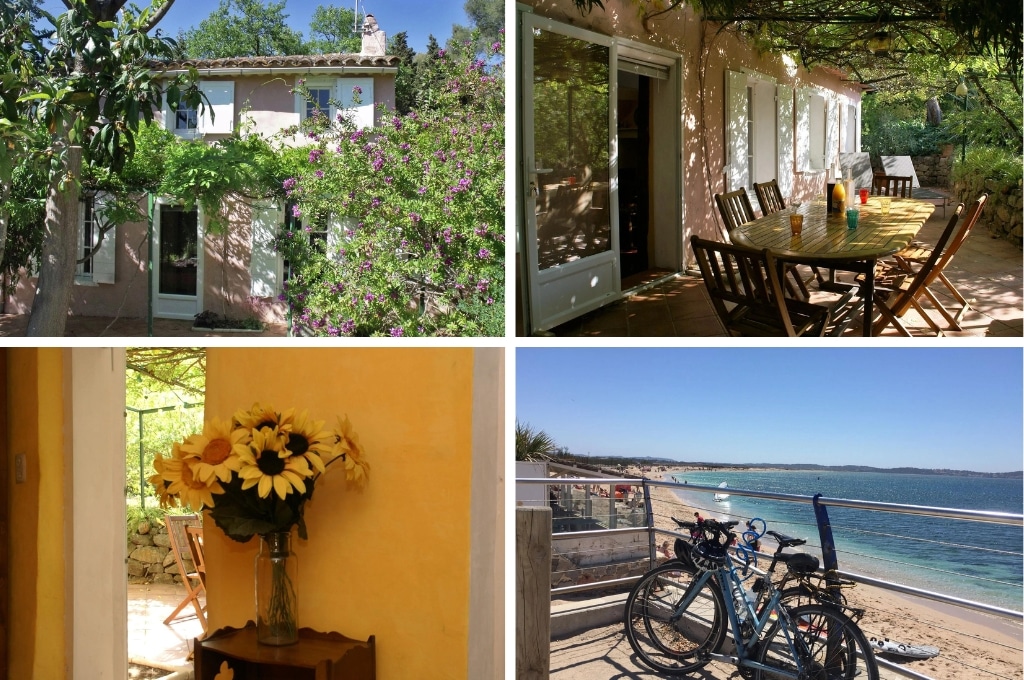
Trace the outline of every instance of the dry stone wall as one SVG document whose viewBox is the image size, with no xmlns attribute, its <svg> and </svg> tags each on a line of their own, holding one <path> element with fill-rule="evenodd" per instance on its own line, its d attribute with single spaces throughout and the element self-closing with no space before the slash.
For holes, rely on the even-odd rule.
<svg viewBox="0 0 1024 680">
<path fill-rule="evenodd" d="M 1022 223 L 1024 223 L 1024 201 L 1021 184 L 1002 184 L 981 178 L 974 178 L 958 184 L 954 187 L 954 193 L 958 201 L 970 204 L 983 192 L 989 192 L 989 199 L 976 227 L 986 228 L 992 237 L 1006 239 L 1018 247 L 1022 248 Z"/>
<path fill-rule="evenodd" d="M 167 584 L 182 583 L 182 576 L 170 547 L 170 540 L 165 527 L 144 521 L 137 525 L 128 540 L 127 574 L 129 583 L 163 583 Z M 193 571 L 194 567 L 190 559 L 184 559 L 186 571 Z"/>
</svg>

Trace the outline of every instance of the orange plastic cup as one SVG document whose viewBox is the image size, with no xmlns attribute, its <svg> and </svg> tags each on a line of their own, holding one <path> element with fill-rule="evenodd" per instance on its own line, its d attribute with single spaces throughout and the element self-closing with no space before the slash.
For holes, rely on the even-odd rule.
<svg viewBox="0 0 1024 680">
<path fill-rule="evenodd" d="M 790 222 L 792 235 L 797 235 L 801 234 L 802 230 L 803 214 L 792 214 L 789 216 Z"/>
</svg>

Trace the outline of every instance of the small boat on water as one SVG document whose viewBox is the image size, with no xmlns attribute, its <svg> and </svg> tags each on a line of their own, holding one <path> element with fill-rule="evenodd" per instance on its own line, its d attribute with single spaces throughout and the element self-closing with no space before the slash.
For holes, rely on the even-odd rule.
<svg viewBox="0 0 1024 680">
<path fill-rule="evenodd" d="M 717 502 L 721 502 L 726 500 L 730 497 L 728 493 L 715 493 L 713 499 Z M 727 489 L 727 482 L 723 482 L 717 486 L 722 489 Z"/>
</svg>

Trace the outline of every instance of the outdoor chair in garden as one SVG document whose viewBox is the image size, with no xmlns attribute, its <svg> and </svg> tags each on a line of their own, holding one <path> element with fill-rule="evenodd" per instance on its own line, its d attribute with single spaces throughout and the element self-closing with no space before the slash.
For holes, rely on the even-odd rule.
<svg viewBox="0 0 1024 680">
<path fill-rule="evenodd" d="M 197 515 L 168 515 L 165 520 L 171 549 L 185 588 L 186 594 L 182 600 L 171 614 L 165 619 L 164 624 L 168 625 L 191 603 L 203 628 L 207 632 L 207 622 L 205 614 L 198 598 L 205 590 L 205 573 L 202 577 L 196 568 L 192 557 L 187 528 L 201 526 L 200 520 Z M 191 563 L 192 569 L 187 568 Z"/>
<path fill-rule="evenodd" d="M 693 235 L 691 245 L 714 308 L 727 331 L 732 335 L 755 336 L 822 336 L 830 321 L 830 311 L 828 307 L 786 297 L 783 293 L 779 277 L 778 263 L 767 250 L 760 251 L 740 246 L 705 240 Z"/>
<path fill-rule="evenodd" d="M 912 177 L 908 176 L 900 176 L 876 175 L 873 179 L 872 194 L 905 198 L 912 198 Z"/>
<path fill-rule="evenodd" d="M 724 240 L 729 242 L 729 232 L 742 224 L 755 220 L 751 203 L 744 187 L 741 187 L 735 191 L 722 194 L 715 194 L 715 200 L 724 225 Z M 792 297 L 804 300 L 809 299 L 809 293 L 802 276 L 794 264 L 789 264 L 786 271 L 792 275 L 796 285 L 785 279 L 786 289 Z"/>
<path fill-rule="evenodd" d="M 967 210 L 958 229 L 934 268 L 931 279 L 925 283 L 923 294 L 946 321 L 950 330 L 962 330 L 960 324 L 966 311 L 970 308 L 970 302 L 956 287 L 945 274 L 945 270 L 967 238 L 977 222 L 988 199 L 988 194 L 982 194 Z M 893 257 L 894 264 L 905 272 L 915 273 L 917 269 L 925 265 L 934 251 L 933 247 L 925 243 L 914 241 L 909 246 L 898 252 Z M 939 300 L 932 287 L 936 282 L 944 285 L 956 303 L 955 311 L 951 311 Z"/>
<path fill-rule="evenodd" d="M 203 530 L 202 526 L 187 526 L 186 528 L 189 551 L 199 579 L 204 590 L 206 585 L 206 574 L 205 561 L 203 549 Z"/>
<path fill-rule="evenodd" d="M 871 335 L 878 335 L 891 323 L 902 336 L 911 337 L 910 332 L 900 320 L 911 307 L 918 311 L 927 323 L 938 335 L 942 335 L 942 331 L 920 304 L 919 298 L 924 297 L 927 286 L 934 282 L 945 263 L 944 256 L 953 240 L 959 219 L 965 209 L 961 202 L 957 207 L 925 262 L 915 269 L 899 267 L 885 267 L 876 275 L 874 285 L 874 303 L 881 316 L 873 325 Z M 873 323 L 872 319 L 865 319 L 865 323 Z"/>
</svg>

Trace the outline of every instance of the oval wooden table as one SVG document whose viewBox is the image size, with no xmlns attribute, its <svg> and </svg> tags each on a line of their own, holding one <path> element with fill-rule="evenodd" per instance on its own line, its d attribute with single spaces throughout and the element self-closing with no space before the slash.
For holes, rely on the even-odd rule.
<svg viewBox="0 0 1024 680">
<path fill-rule="evenodd" d="M 892 198 L 889 214 L 881 214 L 881 197 L 871 196 L 866 204 L 857 204 L 860 214 L 857 228 L 849 230 L 845 214 L 827 213 L 824 197 L 744 223 L 729 233 L 733 243 L 757 249 L 769 248 L 774 255 L 786 261 L 863 274 L 865 278 L 861 293 L 864 303 L 864 336 L 870 336 L 873 314 L 874 275 L 877 260 L 897 252 L 909 244 L 936 208 L 932 203 L 913 199 Z M 802 231 L 800 235 L 791 235 L 789 216 L 795 213 L 804 215 Z"/>
</svg>

